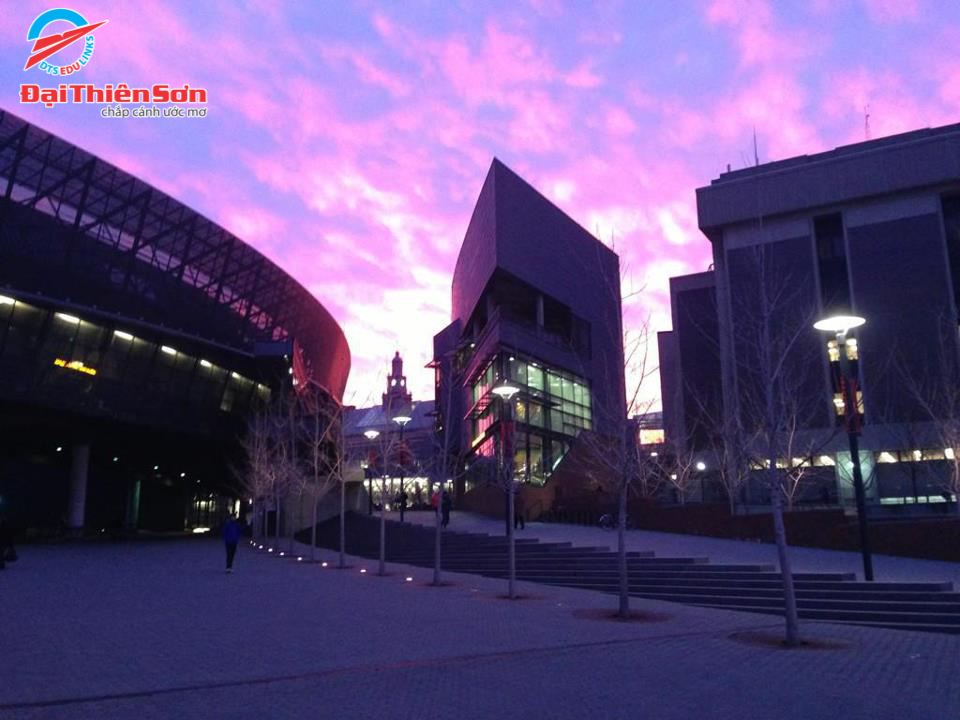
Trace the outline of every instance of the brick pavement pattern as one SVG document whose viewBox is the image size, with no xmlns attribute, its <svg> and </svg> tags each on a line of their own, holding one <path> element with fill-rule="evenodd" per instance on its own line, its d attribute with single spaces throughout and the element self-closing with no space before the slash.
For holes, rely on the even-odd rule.
<svg viewBox="0 0 960 720">
<path fill-rule="evenodd" d="M 764 720 L 769 718 L 940 719 L 960 717 L 960 637 L 809 623 L 803 625 L 807 637 L 835 641 L 840 648 L 792 650 L 734 642 L 732 633 L 753 629 L 780 633 L 783 624 L 771 618 L 636 599 L 633 607 L 667 615 L 661 621 L 625 623 L 599 619 L 581 611 L 612 609 L 613 597 L 586 591 L 521 583 L 524 600 L 504 601 L 502 580 L 451 574 L 452 587 L 428 587 L 429 570 L 391 565 L 388 577 L 375 576 L 375 563 L 353 558 L 350 570 L 337 570 L 240 549 L 234 575 L 223 573 L 223 545 L 211 539 L 176 542 L 23 547 L 20 561 L 0 573 L 0 718 L 152 718 L 185 717 L 487 718 L 496 716 Z M 337 557 L 326 551 L 323 557 L 333 566 Z"/>
</svg>

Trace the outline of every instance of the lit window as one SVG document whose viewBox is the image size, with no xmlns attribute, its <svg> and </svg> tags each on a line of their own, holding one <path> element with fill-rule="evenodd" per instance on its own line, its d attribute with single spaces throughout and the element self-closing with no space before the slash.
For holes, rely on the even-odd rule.
<svg viewBox="0 0 960 720">
<path fill-rule="evenodd" d="M 916 461 L 920 461 L 922 458 L 922 454 L 921 450 L 917 449 L 916 449 L 912 451 L 913 460 Z"/>
<path fill-rule="evenodd" d="M 816 458 L 815 464 L 819 466 L 835 466 L 835 461 L 833 457 L 828 455 L 821 455 Z"/>
<path fill-rule="evenodd" d="M 844 407 L 845 405 L 843 397 L 841 393 L 834 393 L 833 397 L 833 401 L 835 408 L 836 414 L 841 417 L 844 413 Z"/>
<path fill-rule="evenodd" d="M 877 459 L 877 463 L 897 463 L 898 459 L 896 455 L 888 451 L 883 451 L 878 454 Z"/>
<path fill-rule="evenodd" d="M 838 348 L 836 340 L 829 340 L 827 344 L 828 354 L 829 360 L 831 363 L 839 361 L 839 355 Z"/>
<path fill-rule="evenodd" d="M 847 356 L 849 360 L 858 360 L 858 346 L 856 338 L 848 338 L 846 341 L 846 346 Z"/>
<path fill-rule="evenodd" d="M 951 460 L 955 460 L 955 452 L 953 448 L 948 447 L 944 449 L 944 455 L 946 459 Z"/>
<path fill-rule="evenodd" d="M 648 428 L 639 430 L 639 441 L 641 445 L 649 445 L 660 444 L 665 441 L 664 429 L 652 429 Z"/>
</svg>

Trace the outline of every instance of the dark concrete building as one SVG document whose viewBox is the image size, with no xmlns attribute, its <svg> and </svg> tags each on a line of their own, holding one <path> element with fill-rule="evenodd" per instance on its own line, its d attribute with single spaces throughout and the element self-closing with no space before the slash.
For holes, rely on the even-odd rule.
<svg viewBox="0 0 960 720">
<path fill-rule="evenodd" d="M 483 184 L 457 260 L 452 283 L 452 322 L 434 338 L 434 364 L 437 370 L 436 399 L 439 426 L 450 435 L 450 449 L 469 470 L 461 490 L 480 482 L 499 454 L 501 429 L 499 401 L 490 389 L 507 378 L 522 390 L 514 399 L 516 424 L 514 468 L 517 477 L 530 484 L 544 485 L 583 429 L 605 434 L 620 432 L 626 415 L 618 256 L 495 158 Z"/>
<path fill-rule="evenodd" d="M 759 347 L 749 328 L 766 288 L 776 287 L 775 328 L 797 327 L 785 357 L 800 431 L 823 442 L 809 461 L 818 480 L 808 491 L 810 501 L 850 502 L 849 455 L 840 423 L 844 408 L 837 369 L 841 350 L 846 352 L 858 380 L 858 415 L 864 420 L 861 456 L 869 497 L 874 504 L 895 505 L 939 502 L 952 496 L 948 481 L 957 453 L 943 430 L 960 416 L 942 401 L 958 383 L 958 308 L 960 304 L 960 124 L 916 131 L 726 173 L 697 191 L 699 224 L 712 246 L 715 271 L 671 280 L 674 331 L 661 334 L 662 382 L 667 432 L 700 448 L 708 438 L 698 435 L 698 411 L 705 403 L 722 409 L 724 417 L 736 412 L 745 424 L 762 382 L 752 362 Z M 803 325 L 812 319 L 840 313 L 855 314 L 867 320 L 840 349 L 835 340 Z"/>
<path fill-rule="evenodd" d="M 344 334 L 329 313 L 304 287 L 250 246 L 181 203 L 114 166 L 6 112 L 0 111 L 0 356 L 0 421 L 4 446 L 0 458 L 0 510 L 21 526 L 78 531 L 140 526 L 151 530 L 183 530 L 185 526 L 211 524 L 226 511 L 225 499 L 238 497 L 231 465 L 237 466 L 239 438 L 249 413 L 294 377 L 314 385 L 332 402 L 340 402 L 351 358 Z"/>
</svg>

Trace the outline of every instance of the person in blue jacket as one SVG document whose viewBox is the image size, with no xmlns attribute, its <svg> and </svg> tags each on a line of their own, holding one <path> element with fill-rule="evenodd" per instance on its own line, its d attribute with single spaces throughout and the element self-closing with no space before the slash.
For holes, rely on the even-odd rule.
<svg viewBox="0 0 960 720">
<path fill-rule="evenodd" d="M 226 549 L 226 573 L 232 573 L 232 567 L 242 530 L 241 523 L 232 513 L 228 518 L 223 531 L 223 537 Z"/>
</svg>

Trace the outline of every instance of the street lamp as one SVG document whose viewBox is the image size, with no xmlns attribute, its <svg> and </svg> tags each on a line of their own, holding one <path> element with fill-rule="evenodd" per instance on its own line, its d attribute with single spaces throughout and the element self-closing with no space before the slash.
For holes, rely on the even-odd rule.
<svg viewBox="0 0 960 720">
<path fill-rule="evenodd" d="M 404 453 L 404 431 L 405 425 L 411 421 L 411 416 L 404 414 L 394 416 L 393 421 L 398 424 L 400 428 L 399 437 L 400 478 L 400 504 L 400 523 L 404 522 L 404 516 L 406 501 L 404 494 L 404 462 L 405 458 Z"/>
<path fill-rule="evenodd" d="M 866 321 L 863 317 L 848 315 L 838 315 L 825 318 L 815 323 L 814 328 L 820 331 L 835 333 L 841 373 L 840 382 L 844 408 L 844 419 L 847 431 L 852 465 L 858 519 L 860 542 L 865 580 L 870 581 L 874 580 L 866 511 L 866 504 L 859 452 L 859 425 L 857 401 L 857 379 L 852 373 L 847 352 L 847 332 L 863 325 Z"/>
<path fill-rule="evenodd" d="M 375 472 L 375 468 L 368 464 L 365 469 L 365 473 L 368 481 L 368 515 L 372 515 L 373 507 L 372 495 L 373 493 L 373 479 Z M 374 441 L 379 437 L 380 433 L 378 430 L 371 428 L 363 432 L 364 437 L 370 441 Z"/>
<path fill-rule="evenodd" d="M 492 392 L 501 399 L 503 410 L 500 420 L 503 424 L 502 443 L 503 462 L 507 495 L 506 527 L 508 544 L 508 596 L 512 599 L 516 597 L 514 584 L 516 572 L 515 547 L 513 531 L 513 522 L 515 511 L 515 491 L 513 473 L 513 407 L 512 398 L 521 389 L 507 380 L 503 381 L 491 389 Z"/>
</svg>

